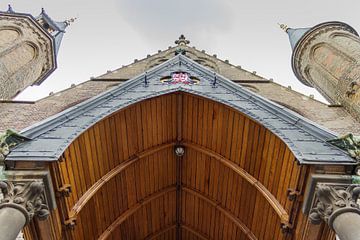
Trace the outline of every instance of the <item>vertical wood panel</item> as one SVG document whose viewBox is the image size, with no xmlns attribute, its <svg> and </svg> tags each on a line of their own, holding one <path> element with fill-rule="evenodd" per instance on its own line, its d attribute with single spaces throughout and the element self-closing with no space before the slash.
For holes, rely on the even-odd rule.
<svg viewBox="0 0 360 240">
<path fill-rule="evenodd" d="M 63 221 L 69 216 L 73 207 L 92 186 L 97 184 L 113 169 L 120 165 L 137 158 L 139 154 L 153 147 L 177 141 L 177 98 L 176 93 L 143 101 L 118 112 L 96 124 L 76 139 L 64 153 L 62 162 L 58 162 L 54 168 L 56 183 L 58 188 L 65 184 L 71 184 L 73 190 L 69 198 L 58 200 L 61 212 L 57 218 Z M 240 221 L 260 239 L 283 239 L 280 229 L 280 219 L 271 205 L 255 187 L 233 170 L 222 163 L 216 158 L 188 147 L 182 161 L 182 184 L 215 203 L 215 206 L 203 199 L 187 193 L 182 194 L 181 219 L 183 225 L 191 227 L 192 231 L 182 228 L 182 239 L 201 239 L 201 236 L 210 239 L 249 239 L 236 222 Z M 182 113 L 182 136 L 185 143 L 192 143 L 214 152 L 240 167 L 256 179 L 270 191 L 289 214 L 295 204 L 287 199 L 286 193 L 288 188 L 296 188 L 299 184 L 300 170 L 293 155 L 282 141 L 262 126 L 240 113 L 219 103 L 187 94 L 183 94 Z M 176 166 L 173 148 L 169 147 L 144 157 L 132 164 L 106 183 L 87 203 L 77 217 L 78 226 L 71 233 L 73 239 L 94 239 L 99 236 L 120 216 L 142 203 L 143 199 L 176 183 Z M 111 239 L 144 239 L 170 225 L 175 224 L 176 214 L 176 202 L 174 193 L 170 193 L 143 206 L 124 221 L 112 234 Z M 157 235 L 154 239 L 175 239 L 175 229 Z M 54 230 L 55 236 L 59 233 Z"/>
</svg>

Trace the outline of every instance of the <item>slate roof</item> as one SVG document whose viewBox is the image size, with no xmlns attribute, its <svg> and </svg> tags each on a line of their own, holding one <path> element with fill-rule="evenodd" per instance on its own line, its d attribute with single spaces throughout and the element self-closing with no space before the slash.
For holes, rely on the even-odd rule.
<svg viewBox="0 0 360 240">
<path fill-rule="evenodd" d="M 290 44 L 292 49 L 294 49 L 296 45 L 299 41 L 311 28 L 298 28 L 294 29 L 292 28 L 288 28 L 286 31 L 289 37 Z"/>
<path fill-rule="evenodd" d="M 182 55 L 178 55 L 173 58 L 138 76 L 114 88 L 49 118 L 22 131 L 23 135 L 33 140 L 22 144 L 13 149 L 5 161 L 56 161 L 73 140 L 87 129 L 105 117 L 134 103 L 150 98 L 173 92 L 182 91 L 217 101 L 236 109 L 263 125 L 284 141 L 301 164 L 356 164 L 355 160 L 349 157 L 347 153 L 326 142 L 326 140 L 336 138 L 334 134 L 295 113 L 256 94 L 215 73 L 186 57 Z M 175 71 L 185 71 L 201 80 L 199 85 L 170 84 L 161 83 L 160 78 Z M 214 86 L 215 75 L 217 80 Z"/>
</svg>

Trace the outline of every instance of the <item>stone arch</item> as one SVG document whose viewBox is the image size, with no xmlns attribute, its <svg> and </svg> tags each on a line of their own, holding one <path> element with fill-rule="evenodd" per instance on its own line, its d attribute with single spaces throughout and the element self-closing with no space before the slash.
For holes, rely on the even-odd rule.
<svg viewBox="0 0 360 240">
<path fill-rule="evenodd" d="M 6 51 L 7 47 L 11 46 L 11 44 L 15 42 L 21 37 L 22 33 L 20 29 L 18 28 L 7 26 L 9 27 L 1 27 L 0 30 L 0 52 L 4 51 L 5 49 Z M 1 53 L 0 54 L 1 56 Z"/>
<path fill-rule="evenodd" d="M 333 80 L 334 84 L 337 84 L 336 80 L 341 78 L 344 74 L 345 68 L 356 61 L 349 56 L 343 53 L 336 48 L 326 43 L 320 43 L 313 46 L 310 51 L 310 57 L 320 68 L 324 70 L 332 76 L 331 80 Z"/>
<path fill-rule="evenodd" d="M 38 47 L 33 43 L 31 42 L 26 41 L 20 43 L 16 45 L 4 52 L 2 56 L 0 57 L 3 64 L 9 75 L 13 75 L 21 69 L 25 67 L 37 58 L 39 51 Z"/>
</svg>

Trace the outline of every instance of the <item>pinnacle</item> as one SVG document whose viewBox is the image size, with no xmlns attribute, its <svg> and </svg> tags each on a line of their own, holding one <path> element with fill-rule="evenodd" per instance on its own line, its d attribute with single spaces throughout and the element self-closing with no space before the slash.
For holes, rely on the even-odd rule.
<svg viewBox="0 0 360 240">
<path fill-rule="evenodd" d="M 186 45 L 190 43 L 190 41 L 186 39 L 186 37 L 182 34 L 181 34 L 178 40 L 175 41 L 175 44 L 180 45 Z"/>
</svg>

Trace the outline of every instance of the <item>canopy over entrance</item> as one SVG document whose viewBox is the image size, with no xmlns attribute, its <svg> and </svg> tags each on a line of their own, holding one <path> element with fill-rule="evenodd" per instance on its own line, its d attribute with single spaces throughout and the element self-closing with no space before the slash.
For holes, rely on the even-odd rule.
<svg viewBox="0 0 360 240">
<path fill-rule="evenodd" d="M 310 171 L 308 165 L 314 164 L 331 165 L 355 165 L 355 161 L 344 152 L 325 141 L 335 136 L 298 115 L 251 92 L 212 72 L 182 55 L 178 55 L 169 61 L 103 94 L 67 110 L 24 131 L 23 134 L 32 140 L 23 143 L 11 151 L 6 160 L 9 167 L 15 169 L 29 167 L 29 161 L 45 165 L 50 170 L 54 188 L 58 194 L 56 201 L 58 208 L 53 210 L 48 221 L 47 236 L 56 239 L 62 238 L 71 239 L 281 239 L 285 239 L 290 235 L 302 236 L 301 225 L 306 219 L 300 212 L 301 198 L 293 197 L 304 193 L 306 177 Z M 37 239 L 30 226 L 25 233 Z"/>
<path fill-rule="evenodd" d="M 172 59 L 135 78 L 85 102 L 75 106 L 23 131 L 22 134 L 34 140 L 21 145 L 12 151 L 7 158 L 8 161 L 26 161 L 31 160 L 56 161 L 73 140 L 88 128 L 104 118 L 137 102 L 147 99 L 178 91 L 204 97 L 229 106 L 241 112 L 253 120 L 259 123 L 283 140 L 295 155 L 300 164 L 355 164 L 355 160 L 351 158 L 344 152 L 326 142 L 336 136 L 312 122 L 289 110 L 282 106 L 275 104 L 215 73 L 184 56 L 179 54 Z"/>
</svg>

